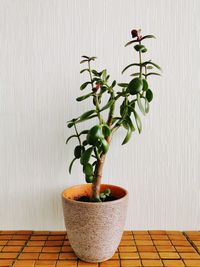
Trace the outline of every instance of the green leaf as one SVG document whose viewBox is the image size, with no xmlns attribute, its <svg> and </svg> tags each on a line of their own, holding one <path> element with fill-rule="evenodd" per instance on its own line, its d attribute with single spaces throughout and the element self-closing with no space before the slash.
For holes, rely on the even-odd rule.
<svg viewBox="0 0 200 267">
<path fill-rule="evenodd" d="M 151 102 L 153 98 L 153 93 L 149 88 L 146 93 L 146 99 L 149 101 L 147 102 Z"/>
<path fill-rule="evenodd" d="M 133 66 L 141 66 L 141 64 L 139 63 L 133 63 L 127 66 L 123 69 L 122 74 L 129 68 Z"/>
<path fill-rule="evenodd" d="M 126 144 L 130 139 L 132 134 L 132 132 L 130 128 L 128 128 L 126 136 L 122 143 L 122 145 Z"/>
<path fill-rule="evenodd" d="M 134 47 L 136 51 L 141 51 L 143 53 L 147 51 L 146 47 L 144 45 L 138 44 L 139 45 L 135 45 Z"/>
<path fill-rule="evenodd" d="M 112 88 L 116 86 L 116 80 L 114 80 L 111 85 Z"/>
<path fill-rule="evenodd" d="M 80 120 L 78 121 L 83 120 L 87 118 L 94 113 L 96 113 L 96 110 L 92 110 L 88 111 L 84 113 L 80 116 Z"/>
<path fill-rule="evenodd" d="M 89 148 L 83 152 L 82 157 L 81 155 L 81 160 L 80 161 L 82 165 L 84 165 L 89 162 L 91 155 L 93 151 L 93 147 L 91 147 Z"/>
<path fill-rule="evenodd" d="M 83 165 L 83 172 L 88 176 L 90 176 L 94 175 L 93 168 L 93 166 L 89 163 L 85 163 L 87 164 Z"/>
<path fill-rule="evenodd" d="M 100 71 L 100 73 L 95 70 L 92 70 L 92 73 L 96 76 L 100 77 L 102 73 Z"/>
<path fill-rule="evenodd" d="M 125 88 L 128 86 L 128 83 L 118 83 L 118 86 Z"/>
<path fill-rule="evenodd" d="M 90 72 L 90 70 L 88 69 L 84 69 L 80 71 L 81 74 L 85 72 L 86 71 Z"/>
<path fill-rule="evenodd" d="M 94 56 L 92 57 L 89 58 L 90 62 L 91 60 L 93 61 L 98 58 Z"/>
<path fill-rule="evenodd" d="M 133 111 L 136 123 L 138 130 L 139 133 L 141 133 L 142 129 L 142 124 L 139 116 L 135 110 Z"/>
<path fill-rule="evenodd" d="M 130 117 L 128 115 L 123 121 L 122 123 L 124 128 L 126 129 L 130 128 L 130 129 L 132 132 L 135 131 L 135 128 Z"/>
<path fill-rule="evenodd" d="M 149 112 L 149 108 L 150 108 L 148 100 L 145 98 L 145 112 L 148 113 Z"/>
<path fill-rule="evenodd" d="M 69 141 L 70 140 L 75 137 L 77 137 L 77 135 L 74 135 L 70 136 L 66 141 L 66 145 Z"/>
<path fill-rule="evenodd" d="M 83 130 L 83 131 L 79 133 L 79 137 L 80 136 L 84 134 L 88 134 L 89 130 Z"/>
<path fill-rule="evenodd" d="M 105 69 L 103 70 L 101 75 L 103 80 L 106 80 L 107 72 L 107 70 Z"/>
<path fill-rule="evenodd" d="M 129 41 L 129 42 L 125 44 L 125 47 L 127 47 L 127 46 L 137 42 L 139 42 L 139 40 L 131 40 L 133 41 Z"/>
<path fill-rule="evenodd" d="M 138 106 L 143 115 L 146 115 L 145 110 L 145 109 L 142 104 L 141 97 L 140 99 L 140 94 L 137 94 L 137 100 Z"/>
<path fill-rule="evenodd" d="M 84 90 L 90 83 L 91 85 L 91 82 L 87 82 L 83 83 L 80 87 L 80 90 Z"/>
<path fill-rule="evenodd" d="M 127 91 L 132 95 L 134 95 L 138 93 L 142 90 L 143 86 L 143 82 L 141 78 L 137 77 L 139 78 L 133 78 L 135 79 L 131 80 L 127 88 Z"/>
<path fill-rule="evenodd" d="M 143 89 L 141 90 L 146 91 L 148 90 L 148 83 L 146 79 L 141 80 L 143 81 Z"/>
<path fill-rule="evenodd" d="M 87 61 L 89 60 L 85 59 L 81 61 L 80 60 L 80 64 L 82 64 L 86 62 L 89 62 Z"/>
<path fill-rule="evenodd" d="M 150 72 L 150 73 L 144 75 L 147 77 L 152 75 L 161 76 L 161 74 L 159 73 L 154 72 Z"/>
<path fill-rule="evenodd" d="M 145 63 L 144 61 L 142 65 L 144 66 L 151 65 L 155 67 L 161 71 L 162 71 L 161 67 L 157 64 L 151 61 L 146 61 Z"/>
<path fill-rule="evenodd" d="M 87 117 L 83 118 L 80 118 L 77 122 L 76 120 L 76 124 L 80 123 L 87 120 L 91 119 L 98 116 L 97 115 L 97 114 Z"/>
<path fill-rule="evenodd" d="M 80 158 L 83 151 L 84 151 L 84 147 L 80 145 L 76 146 L 74 150 L 74 154 L 75 158 Z"/>
<path fill-rule="evenodd" d="M 139 76 L 141 74 L 138 72 L 136 73 L 134 73 L 129 76 L 131 76 L 136 77 L 134 76 Z"/>
<path fill-rule="evenodd" d="M 110 99 L 112 100 L 109 100 L 107 104 L 102 108 L 101 108 L 100 112 L 101 111 L 105 110 L 109 108 L 114 104 L 115 100 L 114 99 Z"/>
<path fill-rule="evenodd" d="M 108 152 L 109 146 L 108 142 L 103 138 L 102 140 L 101 138 L 101 142 L 103 153 L 104 154 L 106 154 Z"/>
<path fill-rule="evenodd" d="M 72 167 L 74 162 L 75 162 L 76 158 L 74 158 L 70 164 L 69 169 L 69 173 L 71 174 Z"/>
<path fill-rule="evenodd" d="M 82 101 L 86 99 L 91 96 L 93 96 L 93 93 L 89 93 L 89 94 L 82 96 L 81 96 L 75 99 L 79 102 Z"/>
<path fill-rule="evenodd" d="M 110 128 L 107 124 L 103 124 L 102 127 L 102 131 L 104 136 L 106 137 L 110 136 L 111 132 Z"/>
<path fill-rule="evenodd" d="M 94 176 L 92 175 L 86 175 L 86 177 L 85 178 L 87 183 L 92 183 L 94 179 Z"/>
<path fill-rule="evenodd" d="M 80 57 L 84 58 L 89 59 L 89 57 L 84 55 Z"/>
<path fill-rule="evenodd" d="M 148 35 L 144 36 L 140 39 L 141 41 L 145 39 L 152 38 L 157 38 L 153 35 Z"/>
<path fill-rule="evenodd" d="M 72 128 L 70 127 L 74 126 L 75 123 L 73 122 L 69 122 L 67 125 L 68 128 Z"/>
</svg>

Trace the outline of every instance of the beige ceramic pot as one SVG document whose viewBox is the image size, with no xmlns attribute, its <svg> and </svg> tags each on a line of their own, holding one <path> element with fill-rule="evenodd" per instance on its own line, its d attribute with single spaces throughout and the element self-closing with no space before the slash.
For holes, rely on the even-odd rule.
<svg viewBox="0 0 200 267">
<path fill-rule="evenodd" d="M 101 185 L 101 191 L 103 191 L 107 188 L 110 188 L 113 196 L 117 198 L 117 200 L 99 203 L 83 202 L 75 201 L 82 196 L 91 196 L 91 184 L 84 184 L 82 185 L 74 186 L 64 190 L 62 194 L 62 199 L 65 223 L 66 228 L 69 241 L 76 255 L 82 260 L 88 262 L 101 262 L 107 260 L 113 256 L 120 242 L 123 233 L 125 222 L 128 199 L 128 192 L 123 188 L 116 186 L 104 184 Z"/>
</svg>

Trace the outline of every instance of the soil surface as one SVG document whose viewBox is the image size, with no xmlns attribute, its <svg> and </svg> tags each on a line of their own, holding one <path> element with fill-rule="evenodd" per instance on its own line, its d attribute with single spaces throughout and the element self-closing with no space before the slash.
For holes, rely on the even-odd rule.
<svg viewBox="0 0 200 267">
<path fill-rule="evenodd" d="M 76 199 L 76 201 L 85 202 L 91 202 L 90 198 L 87 196 L 81 196 L 80 198 Z M 105 200 L 101 201 L 103 202 L 107 202 L 117 200 L 117 198 L 113 196 L 107 196 Z"/>
</svg>

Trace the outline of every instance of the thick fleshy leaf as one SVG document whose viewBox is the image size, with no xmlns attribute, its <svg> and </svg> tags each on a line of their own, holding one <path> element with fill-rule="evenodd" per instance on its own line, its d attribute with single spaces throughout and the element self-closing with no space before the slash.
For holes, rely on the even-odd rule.
<svg viewBox="0 0 200 267">
<path fill-rule="evenodd" d="M 107 72 L 107 70 L 105 69 L 103 70 L 101 75 L 103 80 L 106 80 Z"/>
<path fill-rule="evenodd" d="M 77 122 L 76 120 L 76 124 L 80 123 L 87 120 L 97 117 L 97 114 L 93 115 L 92 115 L 88 117 L 80 118 Z"/>
<path fill-rule="evenodd" d="M 102 127 L 102 131 L 104 136 L 106 137 L 110 136 L 111 132 L 110 128 L 107 124 L 103 124 Z"/>
<path fill-rule="evenodd" d="M 147 102 L 151 102 L 153 98 L 153 93 L 149 88 L 146 93 L 146 99 L 149 101 Z"/>
<path fill-rule="evenodd" d="M 72 138 L 77 137 L 77 135 L 74 135 L 70 136 L 66 141 L 66 145 Z"/>
<path fill-rule="evenodd" d="M 89 60 L 85 59 L 81 61 L 80 60 L 80 64 L 82 64 L 86 62 L 89 62 L 87 61 Z"/>
<path fill-rule="evenodd" d="M 109 102 L 99 111 L 101 111 L 105 110 L 109 108 L 114 104 L 115 100 L 113 99 L 109 100 Z"/>
<path fill-rule="evenodd" d="M 76 146 L 74 150 L 74 154 L 75 158 L 80 158 L 82 154 L 83 150 L 84 152 L 84 147 L 80 145 L 79 145 L 77 146 Z"/>
<path fill-rule="evenodd" d="M 89 111 L 88 111 L 84 113 L 80 116 L 80 120 L 86 119 L 87 118 L 91 115 L 97 112 L 95 111 L 97 110 L 91 110 Z"/>
<path fill-rule="evenodd" d="M 101 138 L 101 142 L 103 153 L 104 154 L 106 154 L 108 152 L 109 146 L 108 142 L 103 138 L 102 140 Z"/>
<path fill-rule="evenodd" d="M 143 115 L 146 115 L 145 108 L 143 106 L 141 99 L 140 94 L 137 94 L 137 100 L 138 106 Z"/>
<path fill-rule="evenodd" d="M 136 45 L 134 47 L 136 51 L 146 52 L 147 50 L 145 46 L 140 44 Z"/>
<path fill-rule="evenodd" d="M 135 110 L 133 111 L 136 123 L 138 130 L 139 133 L 141 133 L 142 129 L 142 124 L 139 116 Z"/>
<path fill-rule="evenodd" d="M 148 35 L 144 36 L 140 39 L 141 41 L 145 39 L 153 38 L 157 38 L 153 35 Z"/>
<path fill-rule="evenodd" d="M 133 63 L 131 64 L 130 64 L 123 69 L 122 74 L 129 68 L 135 66 L 141 66 L 141 64 L 139 63 Z"/>
<path fill-rule="evenodd" d="M 74 158 L 70 164 L 69 169 L 69 173 L 71 174 L 72 167 L 74 162 L 75 162 L 76 158 Z"/>
<path fill-rule="evenodd" d="M 125 44 L 125 47 L 127 47 L 127 46 L 137 42 L 139 42 L 139 40 L 131 40 L 133 41 L 129 41 L 129 42 Z"/>
<path fill-rule="evenodd" d="M 81 74 L 85 72 L 85 71 L 90 72 L 90 70 L 88 69 L 84 69 L 80 71 Z"/>
<path fill-rule="evenodd" d="M 143 82 L 142 79 L 138 77 L 139 78 L 135 78 L 132 80 L 131 81 L 128 86 L 127 88 L 128 92 L 132 95 L 134 95 L 138 93 L 142 90 L 143 86 Z"/>
<path fill-rule="evenodd" d="M 145 112 L 148 113 L 149 112 L 149 108 L 150 108 L 148 100 L 145 98 Z"/>
<path fill-rule="evenodd" d="M 123 121 L 122 125 L 123 125 L 124 128 L 128 130 L 129 127 L 132 132 L 135 131 L 135 128 L 130 117 L 128 115 Z"/>
<path fill-rule="evenodd" d="M 157 64 L 155 63 L 150 60 L 150 61 L 143 62 L 142 65 L 145 66 L 151 65 L 155 67 L 161 71 L 162 71 L 161 67 Z"/>
<path fill-rule="evenodd" d="M 112 88 L 116 86 L 116 80 L 114 80 L 111 85 Z"/>
<path fill-rule="evenodd" d="M 90 83 L 91 85 L 91 82 L 87 82 L 83 83 L 80 87 L 80 90 L 84 90 Z"/>
<path fill-rule="evenodd" d="M 143 79 L 143 89 L 141 90 L 146 91 L 148 90 L 148 83 L 146 79 Z"/>
<path fill-rule="evenodd" d="M 151 72 L 145 75 L 147 77 L 153 75 L 157 76 L 161 76 L 161 74 L 159 73 L 153 72 Z"/>
<path fill-rule="evenodd" d="M 118 83 L 118 86 L 121 87 L 126 88 L 128 85 L 128 83 Z"/>
<path fill-rule="evenodd" d="M 86 134 L 88 134 L 89 130 L 83 130 L 83 131 L 79 133 L 79 136 Z"/>
<path fill-rule="evenodd" d="M 84 55 L 80 57 L 84 58 L 89 59 L 89 57 Z"/>
<path fill-rule="evenodd" d="M 129 129 L 128 127 L 126 136 L 122 143 L 122 145 L 126 144 L 130 139 L 132 134 L 132 132 L 130 128 Z"/>
<path fill-rule="evenodd" d="M 91 147 L 89 148 L 83 152 L 82 157 L 81 155 L 81 160 L 80 161 L 82 165 L 84 165 L 89 162 L 91 155 L 93 151 L 93 147 Z"/>
<path fill-rule="evenodd" d="M 132 73 L 130 76 L 136 77 L 141 75 L 140 74 L 138 71 L 137 73 Z"/>
<path fill-rule="evenodd" d="M 89 94 L 82 96 L 81 96 L 75 99 L 79 102 L 82 101 L 86 99 L 91 96 L 93 96 L 93 93 L 89 93 Z"/>
<path fill-rule="evenodd" d="M 94 175 L 93 168 L 93 166 L 89 163 L 85 163 L 87 164 L 83 165 L 83 172 L 88 176 L 90 176 Z"/>
<path fill-rule="evenodd" d="M 75 123 L 73 122 L 69 122 L 67 125 L 68 128 L 72 128 L 70 127 L 74 126 Z"/>
</svg>

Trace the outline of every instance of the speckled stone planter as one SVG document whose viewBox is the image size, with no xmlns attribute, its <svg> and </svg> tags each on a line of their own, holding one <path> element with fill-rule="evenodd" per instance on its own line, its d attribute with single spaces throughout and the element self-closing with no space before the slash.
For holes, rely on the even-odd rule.
<svg viewBox="0 0 200 267">
<path fill-rule="evenodd" d="M 82 185 L 74 186 L 64 190 L 62 194 L 62 199 L 65 223 L 69 241 L 76 255 L 82 260 L 88 262 L 101 262 L 110 259 L 114 254 L 120 242 L 125 223 L 128 200 L 128 192 L 122 188 L 117 186 L 102 184 L 101 187 L 101 191 L 103 191 L 107 188 L 110 188 L 112 195 L 117 198 L 117 200 L 100 203 L 80 202 L 75 200 L 81 196 L 87 196 L 91 195 L 91 184 L 84 184 Z"/>
</svg>

